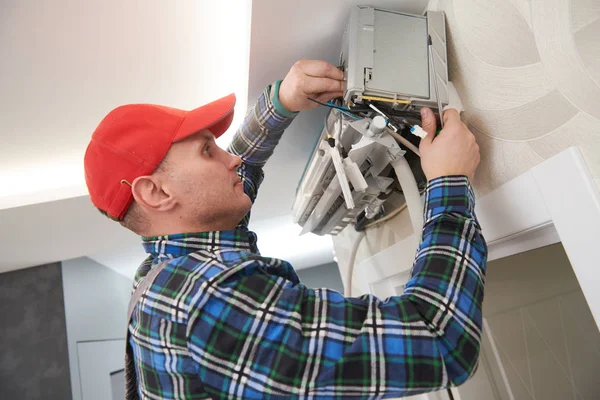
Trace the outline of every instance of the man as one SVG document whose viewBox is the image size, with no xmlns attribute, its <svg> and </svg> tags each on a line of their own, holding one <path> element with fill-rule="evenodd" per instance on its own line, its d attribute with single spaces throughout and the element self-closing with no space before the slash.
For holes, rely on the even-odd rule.
<svg viewBox="0 0 600 400">
<path fill-rule="evenodd" d="M 454 110 L 444 113 L 445 127 L 435 139 L 436 118 L 430 109 L 423 109 L 423 127 L 429 134 L 420 144 L 423 169 L 428 179 L 423 236 L 404 295 L 383 301 L 371 296 L 349 299 L 334 291 L 309 289 L 300 282 L 290 263 L 259 255 L 256 235 L 248 230 L 249 211 L 263 177 L 262 168 L 297 112 L 317 106 L 310 98 L 323 102 L 342 95 L 343 73 L 323 61 L 300 61 L 293 66 L 284 80 L 267 87 L 242 124 L 226 153 L 213 141 L 227 129 L 233 117 L 234 96 L 229 96 L 189 112 L 151 105 L 126 105 L 110 112 L 95 131 L 85 157 L 86 179 L 92 201 L 101 211 L 143 237 L 143 245 L 149 255 L 136 274 L 134 288 L 159 262 L 168 262 L 136 305 L 129 328 L 140 399 L 262 398 L 362 398 L 404 396 L 464 383 L 476 370 L 481 334 L 481 311 L 487 248 L 474 215 L 474 196 L 469 184 L 480 158 L 476 141 Z"/>
</svg>

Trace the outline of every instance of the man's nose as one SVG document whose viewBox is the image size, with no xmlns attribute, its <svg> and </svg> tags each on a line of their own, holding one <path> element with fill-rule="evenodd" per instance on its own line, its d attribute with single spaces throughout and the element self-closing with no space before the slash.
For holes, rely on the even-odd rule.
<svg viewBox="0 0 600 400">
<path fill-rule="evenodd" d="M 242 161 L 241 157 L 236 155 L 231 155 L 230 164 L 230 169 L 236 169 L 241 165 Z"/>
</svg>

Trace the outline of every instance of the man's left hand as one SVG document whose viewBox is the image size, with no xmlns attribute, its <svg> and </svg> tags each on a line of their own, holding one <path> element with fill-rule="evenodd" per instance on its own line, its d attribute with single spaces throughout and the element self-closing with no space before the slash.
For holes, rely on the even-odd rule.
<svg viewBox="0 0 600 400">
<path fill-rule="evenodd" d="M 279 100 L 282 106 L 288 110 L 294 112 L 315 108 L 318 104 L 308 99 L 310 98 L 323 103 L 335 98 L 343 95 L 344 73 L 331 64 L 324 61 L 314 60 L 301 60 L 296 62 L 282 82 L 279 91 Z"/>
</svg>

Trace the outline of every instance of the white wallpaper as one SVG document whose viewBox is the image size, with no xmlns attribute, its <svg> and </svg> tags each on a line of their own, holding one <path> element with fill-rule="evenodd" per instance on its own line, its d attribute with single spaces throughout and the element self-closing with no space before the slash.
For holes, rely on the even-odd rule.
<svg viewBox="0 0 600 400">
<path fill-rule="evenodd" d="M 476 135 L 482 154 L 482 161 L 474 183 L 480 195 L 486 193 L 568 147 L 576 145 L 581 148 L 594 178 L 600 185 L 600 0 L 441 0 L 438 5 L 446 14 L 449 43 L 449 63 L 450 75 L 462 97 L 466 108 L 463 118 Z"/>
<path fill-rule="evenodd" d="M 600 0 L 430 0 L 429 8 L 446 12 L 450 76 L 459 91 L 466 109 L 463 118 L 475 134 L 481 150 L 481 163 L 474 181 L 477 194 L 482 195 L 525 172 L 534 166 L 571 146 L 580 146 L 596 183 L 600 186 Z M 360 261 L 413 234 L 410 221 L 405 212 L 387 222 L 369 231 L 358 250 L 356 261 Z M 346 268 L 352 242 L 356 234 L 350 226 L 334 239 L 334 246 L 342 276 Z"/>
</svg>

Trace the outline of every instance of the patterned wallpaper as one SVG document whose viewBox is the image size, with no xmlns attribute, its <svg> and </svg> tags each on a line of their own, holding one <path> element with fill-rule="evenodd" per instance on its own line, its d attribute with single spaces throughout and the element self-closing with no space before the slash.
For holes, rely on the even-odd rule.
<svg viewBox="0 0 600 400">
<path fill-rule="evenodd" d="M 593 177 L 600 188 L 600 0 L 431 0 L 428 8 L 446 13 L 450 76 L 461 95 L 466 111 L 461 115 L 475 135 L 480 146 L 482 158 L 474 183 L 478 195 L 485 194 L 567 148 L 573 146 L 580 146 Z M 389 221 L 369 231 L 359 248 L 356 258 L 357 263 L 411 235 L 412 229 L 407 213 L 403 212 Z M 348 258 L 356 234 L 350 226 L 334 238 L 334 246 L 342 276 L 346 269 Z"/>
<path fill-rule="evenodd" d="M 462 117 L 476 135 L 482 154 L 482 161 L 474 183 L 480 195 L 488 192 L 570 146 L 579 146 L 596 181 L 600 186 L 600 0 L 441 0 L 437 6 L 446 13 L 449 42 L 449 63 L 450 75 L 463 99 L 466 110 Z M 436 6 L 432 1 L 430 7 Z"/>
</svg>

